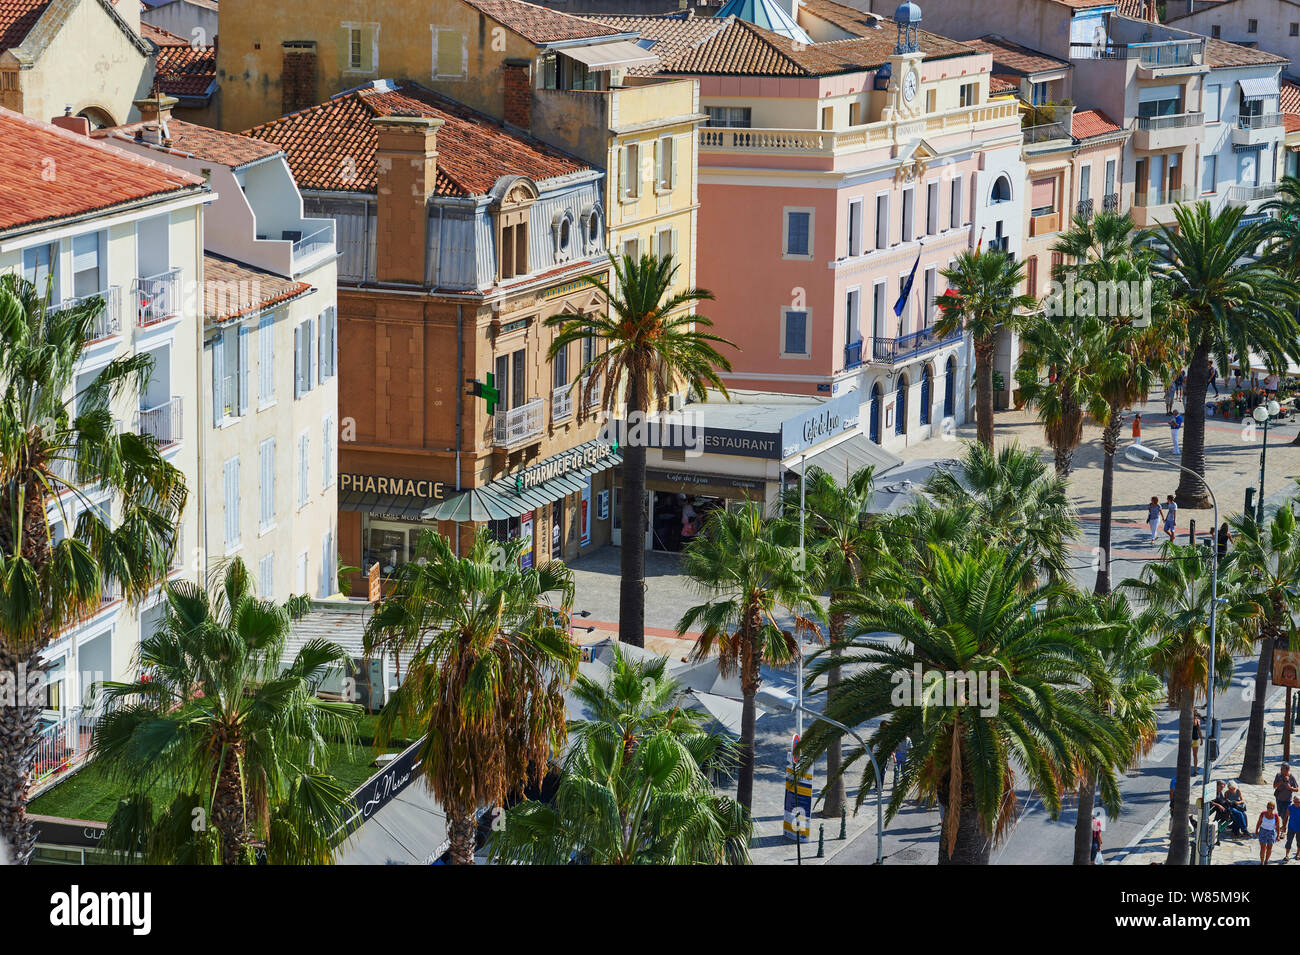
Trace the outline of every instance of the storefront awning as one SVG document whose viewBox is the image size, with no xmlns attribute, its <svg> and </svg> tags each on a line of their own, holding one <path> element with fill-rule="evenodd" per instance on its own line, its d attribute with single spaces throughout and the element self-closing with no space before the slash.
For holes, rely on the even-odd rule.
<svg viewBox="0 0 1300 955">
<path fill-rule="evenodd" d="M 1277 86 L 1273 84 L 1266 78 L 1254 77 L 1256 78 L 1244 78 L 1239 80 L 1243 98 L 1248 101 L 1264 99 L 1277 93 Z"/>
<path fill-rule="evenodd" d="M 421 519 L 428 521 L 481 522 L 510 519 L 542 507 L 554 501 L 582 491 L 588 477 L 621 463 L 623 455 L 615 449 L 593 464 L 577 467 L 528 487 L 522 487 L 515 475 L 499 479 L 481 487 L 463 492 L 424 510 Z"/>
<path fill-rule="evenodd" d="M 421 521 L 423 512 L 429 507 L 427 501 L 415 498 L 369 492 L 348 490 L 338 494 L 338 506 L 340 510 L 361 512 L 376 517 L 390 518 L 398 520 Z"/>
<path fill-rule="evenodd" d="M 590 70 L 596 71 L 609 70 L 616 67 L 626 67 L 658 64 L 659 58 L 631 41 L 616 41 L 608 43 L 562 49 L 563 56 L 582 62 Z"/>
<path fill-rule="evenodd" d="M 886 472 L 902 463 L 902 459 L 874 443 L 864 433 L 858 432 L 845 439 L 823 448 L 814 448 L 803 458 L 786 459 L 785 468 L 801 475 L 804 465 L 818 467 L 838 480 L 844 480 L 855 471 L 868 466 L 874 466 L 877 479 Z"/>
</svg>

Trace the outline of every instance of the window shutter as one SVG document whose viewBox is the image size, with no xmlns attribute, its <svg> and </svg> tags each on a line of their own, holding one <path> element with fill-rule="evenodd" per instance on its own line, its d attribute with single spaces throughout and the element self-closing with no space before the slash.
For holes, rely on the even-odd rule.
<svg viewBox="0 0 1300 955">
<path fill-rule="evenodd" d="M 669 189 L 674 188 L 676 184 L 676 176 L 677 164 L 676 160 L 677 146 L 677 139 L 674 135 L 666 138 L 666 157 L 667 169 L 666 184 Z"/>
<path fill-rule="evenodd" d="M 297 325 L 294 330 L 294 395 L 295 399 L 299 398 L 303 391 L 303 356 L 302 341 L 303 325 Z"/>
<path fill-rule="evenodd" d="M 226 542 L 227 550 L 234 549 L 240 542 L 240 493 L 239 458 L 235 457 L 227 461 L 225 467 L 226 533 Z"/>
<path fill-rule="evenodd" d="M 220 427 L 224 419 L 224 382 L 225 378 L 223 336 L 219 333 L 213 341 L 212 350 L 212 360 L 213 378 L 212 385 L 214 426 Z"/>
<path fill-rule="evenodd" d="M 329 309 L 331 329 L 330 342 L 331 346 L 330 359 L 330 376 L 334 377 L 337 373 L 338 335 L 338 325 L 337 308 L 332 306 Z"/>
<path fill-rule="evenodd" d="M 678 263 L 678 230 L 674 227 L 671 231 L 671 244 L 670 249 L 674 264 Z"/>
<path fill-rule="evenodd" d="M 629 176 L 628 167 L 629 153 L 626 146 L 619 150 L 619 154 L 618 181 L 620 198 L 626 198 L 629 192 Z"/>
<path fill-rule="evenodd" d="M 365 72 L 372 73 L 377 70 L 376 56 L 378 24 L 366 26 L 362 31 L 362 54 L 363 68 Z"/>
<path fill-rule="evenodd" d="M 308 319 L 304 335 L 304 349 L 306 356 L 304 365 L 305 369 L 303 392 L 310 392 L 314 386 L 318 363 L 316 359 L 316 351 L 318 347 L 316 340 L 316 319 Z"/>
<path fill-rule="evenodd" d="M 264 315 L 259 322 L 258 333 L 259 355 L 259 388 L 258 393 L 259 405 L 264 405 L 270 402 L 274 396 L 274 324 L 272 315 Z"/>
<path fill-rule="evenodd" d="M 240 415 L 247 414 L 249 405 L 250 374 L 249 337 L 251 329 L 246 326 L 241 326 L 238 331 L 238 360 L 239 364 L 238 387 L 238 409 Z"/>
<path fill-rule="evenodd" d="M 307 503 L 308 495 L 309 435 L 304 431 L 299 437 L 298 460 L 298 506 L 303 506 Z"/>
</svg>

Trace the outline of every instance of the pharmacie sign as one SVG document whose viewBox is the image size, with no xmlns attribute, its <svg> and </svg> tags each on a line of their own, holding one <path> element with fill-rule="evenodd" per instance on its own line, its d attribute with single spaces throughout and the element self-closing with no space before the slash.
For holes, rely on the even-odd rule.
<svg viewBox="0 0 1300 955">
<path fill-rule="evenodd" d="M 515 477 L 515 492 L 519 493 L 537 486 L 549 480 L 579 469 L 596 466 L 618 451 L 617 445 L 600 442 L 589 442 L 552 456 L 541 463 L 518 472 Z"/>
<path fill-rule="evenodd" d="M 375 493 L 418 498 L 429 500 L 443 500 L 445 487 L 444 482 L 438 481 L 405 478 L 395 476 L 369 475 L 354 473 L 340 473 L 339 478 L 339 492 Z"/>
<path fill-rule="evenodd" d="M 859 392 L 855 389 L 781 423 L 782 458 L 786 458 L 852 430 L 858 426 L 860 402 Z"/>
</svg>

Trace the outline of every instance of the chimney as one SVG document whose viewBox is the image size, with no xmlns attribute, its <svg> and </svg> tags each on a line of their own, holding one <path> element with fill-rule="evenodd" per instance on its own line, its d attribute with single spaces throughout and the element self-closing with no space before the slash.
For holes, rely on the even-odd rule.
<svg viewBox="0 0 1300 955">
<path fill-rule="evenodd" d="M 424 116 L 399 113 L 372 118 L 378 137 L 375 157 L 377 185 L 377 277 L 379 281 L 424 285 L 426 279 L 428 199 L 434 193 L 437 167 L 437 130 L 444 121 Z"/>
<path fill-rule="evenodd" d="M 166 144 L 170 139 L 168 124 L 171 118 L 171 110 L 178 102 L 177 98 L 155 91 L 149 97 L 134 101 L 133 104 L 140 113 L 143 125 L 141 140 L 155 145 Z"/>
<path fill-rule="evenodd" d="M 532 101 L 531 60 L 523 59 L 507 59 L 503 66 L 504 106 L 503 118 L 505 123 L 527 131 L 531 131 L 531 109 Z"/>
<path fill-rule="evenodd" d="M 89 137 L 91 129 L 89 120 L 85 117 L 72 115 L 70 106 L 66 106 L 64 115 L 52 118 L 51 123 L 60 128 Z"/>
</svg>

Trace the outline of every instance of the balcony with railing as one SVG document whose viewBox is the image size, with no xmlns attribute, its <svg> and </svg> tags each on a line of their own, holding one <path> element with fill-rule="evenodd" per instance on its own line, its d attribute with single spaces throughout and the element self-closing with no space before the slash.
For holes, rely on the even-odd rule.
<svg viewBox="0 0 1300 955">
<path fill-rule="evenodd" d="M 1080 200 L 1075 205 L 1075 217 L 1080 217 L 1086 220 L 1091 218 L 1094 212 L 1094 200 L 1090 198 L 1086 199 Z"/>
<path fill-rule="evenodd" d="M 62 712 L 56 717 L 43 719 L 44 725 L 38 734 L 32 780 L 33 784 L 38 784 L 61 772 L 66 772 L 81 762 L 89 751 L 95 725 L 100 715 L 94 710 L 82 707 L 75 707 Z"/>
<path fill-rule="evenodd" d="M 844 366 L 846 370 L 859 367 L 862 363 L 863 342 L 860 340 L 846 344 L 845 349 L 845 364 Z"/>
<path fill-rule="evenodd" d="M 508 448 L 524 443 L 541 435 L 544 425 L 546 400 L 539 397 L 509 411 L 499 411 L 494 415 L 493 436 L 495 447 Z"/>
<path fill-rule="evenodd" d="M 1060 140 L 1071 141 L 1072 121 L 1074 109 L 1072 105 L 1060 105 L 1048 103 L 1027 106 L 1022 116 L 1022 132 L 1025 145 L 1031 145 Z"/>
<path fill-rule="evenodd" d="M 137 315 L 137 325 L 142 328 L 147 328 L 177 317 L 181 314 L 182 299 L 181 290 L 181 272 L 178 267 L 158 275 L 136 279 L 133 286 L 136 301 Z"/>
<path fill-rule="evenodd" d="M 1118 213 L 1120 210 L 1120 197 L 1118 193 L 1110 193 L 1102 196 L 1102 211 L 1110 213 Z"/>
<path fill-rule="evenodd" d="M 83 304 L 97 297 L 103 299 L 103 306 L 87 331 L 85 342 L 88 344 L 109 339 L 121 334 L 122 295 L 120 286 L 113 286 L 93 294 L 65 300 L 50 306 L 50 311 L 55 312 L 66 310 Z"/>
<path fill-rule="evenodd" d="M 1157 151 L 1180 148 L 1201 143 L 1204 138 L 1204 113 L 1198 111 L 1146 117 L 1138 117 L 1134 120 L 1132 141 L 1135 149 L 1147 151 Z"/>
<path fill-rule="evenodd" d="M 602 384 L 600 379 L 592 380 L 589 376 L 582 379 L 579 385 L 580 394 L 587 395 L 583 401 L 583 411 L 588 412 L 600 407 L 602 398 Z M 590 394 L 587 393 L 588 382 L 590 385 Z"/>
<path fill-rule="evenodd" d="M 941 337 L 933 327 L 895 338 L 885 338 L 877 337 L 872 340 L 872 362 L 894 365 L 906 363 L 921 355 L 946 345 L 960 341 L 962 333 L 959 329 Z"/>
<path fill-rule="evenodd" d="M 573 417 L 574 405 L 573 393 L 577 386 L 570 384 L 565 384 L 553 389 L 551 400 L 551 416 L 553 424 L 566 421 Z"/>
<path fill-rule="evenodd" d="M 1252 186 L 1244 185 L 1235 185 L 1228 188 L 1228 203 L 1234 205 L 1245 205 L 1259 201 L 1267 200 L 1276 196 L 1278 189 L 1278 183 L 1272 183 L 1261 185 Z"/>
<path fill-rule="evenodd" d="M 1130 213 L 1138 226 L 1147 227 L 1173 221 L 1173 205 L 1196 201 L 1197 193 L 1195 187 L 1180 187 L 1167 190 L 1151 190 L 1135 193 Z"/>
<path fill-rule="evenodd" d="M 328 220 L 327 225 L 293 241 L 292 250 L 293 269 L 295 273 L 317 260 L 324 258 L 324 253 L 333 253 L 335 245 L 335 220 Z"/>
<path fill-rule="evenodd" d="M 137 421 L 137 430 L 139 434 L 152 436 L 161 447 L 179 443 L 182 438 L 182 397 L 174 397 L 169 401 L 154 407 L 140 409 Z"/>
<path fill-rule="evenodd" d="M 1284 137 L 1282 113 L 1262 113 L 1264 114 L 1240 115 L 1237 123 L 1232 130 L 1232 142 L 1234 146 L 1259 146 L 1274 141 L 1281 141 Z"/>
<path fill-rule="evenodd" d="M 1175 38 L 1173 31 L 1168 31 L 1168 39 L 1139 39 L 1152 33 L 1150 24 L 1113 19 L 1111 23 L 1111 36 L 1094 42 L 1071 42 L 1070 47 L 1071 60 L 1111 60 L 1136 61 L 1139 78 L 1150 78 L 1155 75 L 1168 75 L 1201 66 L 1204 60 L 1204 39 L 1197 37 Z M 1136 42 L 1125 42 L 1131 38 Z"/>
</svg>

